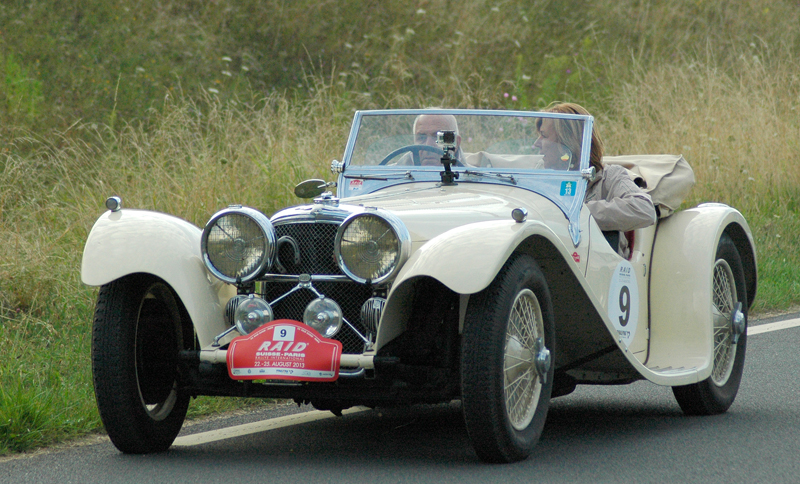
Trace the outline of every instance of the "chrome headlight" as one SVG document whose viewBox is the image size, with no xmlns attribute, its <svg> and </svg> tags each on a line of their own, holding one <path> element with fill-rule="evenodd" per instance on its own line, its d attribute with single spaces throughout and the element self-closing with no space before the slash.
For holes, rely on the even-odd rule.
<svg viewBox="0 0 800 484">
<path fill-rule="evenodd" d="M 410 235 L 401 220 L 390 213 L 381 211 L 368 211 L 348 216 L 338 230 L 334 246 L 338 265 L 344 273 L 357 282 L 377 284 L 384 281 L 396 273 L 410 254 Z"/>
<path fill-rule="evenodd" d="M 205 265 L 217 278 L 229 283 L 239 283 L 251 281 L 270 268 L 274 261 L 276 242 L 275 231 L 269 219 L 263 214 L 251 208 L 245 207 L 230 207 L 215 214 L 206 225 L 201 238 L 201 250 Z"/>
</svg>

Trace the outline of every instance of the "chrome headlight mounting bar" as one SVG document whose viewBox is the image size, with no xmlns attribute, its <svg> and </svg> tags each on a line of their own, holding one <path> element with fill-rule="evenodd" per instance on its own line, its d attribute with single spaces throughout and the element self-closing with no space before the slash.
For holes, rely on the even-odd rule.
<svg viewBox="0 0 800 484">
<path fill-rule="evenodd" d="M 298 276 L 293 276 L 297 282 L 297 285 L 282 295 L 267 303 L 270 307 L 274 307 L 278 302 L 297 291 L 304 289 L 311 291 L 319 299 L 325 299 L 324 294 L 320 293 L 313 285 L 311 276 L 305 274 Z M 342 321 L 353 330 L 355 334 L 361 338 L 367 345 L 371 345 L 372 341 L 361 333 L 353 324 L 349 322 L 346 318 L 342 317 Z M 238 329 L 235 324 L 214 338 L 213 346 L 219 346 L 219 341 L 234 330 Z M 246 298 L 241 302 L 247 302 Z"/>
</svg>

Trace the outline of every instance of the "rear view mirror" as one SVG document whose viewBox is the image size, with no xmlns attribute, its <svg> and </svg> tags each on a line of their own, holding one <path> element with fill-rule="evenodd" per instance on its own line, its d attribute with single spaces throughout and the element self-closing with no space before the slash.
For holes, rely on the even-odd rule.
<svg viewBox="0 0 800 484">
<path fill-rule="evenodd" d="M 324 180 L 318 179 L 310 179 L 312 180 L 307 180 L 300 183 L 295 187 L 294 192 L 297 197 L 307 199 L 316 197 L 323 193 L 328 186 L 328 185 Z"/>
</svg>

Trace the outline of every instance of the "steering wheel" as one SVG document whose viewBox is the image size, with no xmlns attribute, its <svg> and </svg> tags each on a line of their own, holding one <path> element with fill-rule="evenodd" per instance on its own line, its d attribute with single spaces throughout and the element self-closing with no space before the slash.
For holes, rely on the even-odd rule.
<svg viewBox="0 0 800 484">
<path fill-rule="evenodd" d="M 413 160 L 413 164 L 416 166 L 420 166 L 420 162 L 419 151 L 426 151 L 440 155 L 442 154 L 442 149 L 422 144 L 416 144 L 412 145 L 408 145 L 397 149 L 388 154 L 378 165 L 385 165 L 393 158 L 403 153 L 412 152 Z"/>
</svg>

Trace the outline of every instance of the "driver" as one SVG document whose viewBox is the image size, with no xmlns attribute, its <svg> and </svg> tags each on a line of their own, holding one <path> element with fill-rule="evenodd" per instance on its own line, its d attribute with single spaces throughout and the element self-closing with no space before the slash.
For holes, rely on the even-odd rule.
<svg viewBox="0 0 800 484">
<path fill-rule="evenodd" d="M 454 115 L 426 114 L 419 116 L 415 119 L 413 129 L 414 139 L 414 143 L 418 145 L 427 145 L 438 149 L 439 154 L 429 151 L 419 150 L 420 161 L 421 165 L 428 166 L 441 166 L 441 152 L 442 148 L 436 143 L 437 137 L 437 132 L 445 130 L 454 131 L 456 135 L 456 147 L 454 155 L 457 160 L 462 160 L 461 140 L 456 119 Z"/>
</svg>

